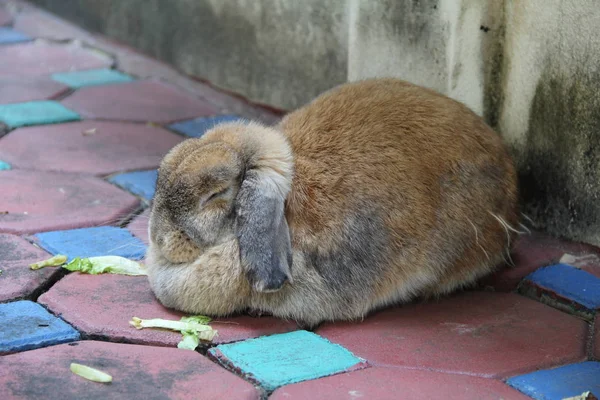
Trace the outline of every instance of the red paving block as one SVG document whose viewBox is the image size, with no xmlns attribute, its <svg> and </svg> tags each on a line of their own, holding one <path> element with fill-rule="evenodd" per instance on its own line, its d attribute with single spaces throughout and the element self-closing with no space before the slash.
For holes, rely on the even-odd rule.
<svg viewBox="0 0 600 400">
<path fill-rule="evenodd" d="M 53 99 L 67 91 L 68 87 L 47 77 L 29 78 L 15 77 L 0 77 L 0 104 L 4 104 L 42 100 Z"/>
<path fill-rule="evenodd" d="M 6 234 L 0 234 L 0 270 L 2 270 L 0 277 L 1 282 L 0 289 L 0 302 L 30 297 L 35 291 L 61 272 L 60 270 L 51 268 L 45 268 L 37 271 L 33 271 L 29 268 L 29 264 L 51 257 L 46 252 L 32 245 L 25 240 L 17 236 Z"/>
<path fill-rule="evenodd" d="M 69 40 L 76 38 L 88 43 L 92 43 L 92 35 L 86 32 L 82 29 L 55 16 L 47 12 L 37 9 L 31 8 L 16 15 L 13 24 L 14 29 L 27 34 L 32 37 L 38 37 L 47 39 L 60 41 Z"/>
<path fill-rule="evenodd" d="M 28 77 L 49 75 L 53 73 L 80 70 L 104 68 L 112 66 L 112 60 L 86 49 L 79 47 L 63 45 L 57 45 L 33 43 L 28 44 L 5 46 L 0 47 L 0 77 L 5 78 L 16 77 Z"/>
<path fill-rule="evenodd" d="M 217 109 L 202 100 L 197 99 L 174 87 L 158 81 L 148 80 L 126 83 L 89 87 L 78 90 L 72 95 L 63 100 L 64 105 L 89 118 L 165 123 L 209 115 L 217 113 Z"/>
<path fill-rule="evenodd" d="M 515 266 L 507 266 L 503 268 L 496 273 L 486 278 L 481 281 L 482 285 L 487 286 L 491 286 L 500 291 L 512 291 L 524 277 L 539 268 L 557 263 L 565 253 L 577 256 L 596 255 L 600 254 L 600 249 L 590 245 L 572 242 L 552 237 L 543 233 L 538 232 L 534 232 L 530 235 L 528 234 L 520 236 L 514 247 L 511 257 Z"/>
<path fill-rule="evenodd" d="M 524 400 L 529 398 L 500 381 L 470 376 L 435 372 L 403 369 L 370 368 L 282 387 L 276 390 L 269 398 L 273 400 L 296 399 L 326 400 L 333 399 L 376 399 L 380 400 L 413 399 L 436 399 L 455 400 L 471 399 Z"/>
<path fill-rule="evenodd" d="M 587 326 L 585 322 L 540 303 L 515 294 L 482 292 L 467 292 L 427 304 L 416 304 L 384 311 L 367 318 L 361 323 L 326 324 L 316 332 L 335 343 L 341 344 L 358 356 L 366 359 L 374 365 L 399 366 L 469 374 L 488 377 L 503 377 L 584 359 Z"/>
<path fill-rule="evenodd" d="M 131 223 L 126 228 L 135 236 L 142 240 L 145 244 L 149 244 L 148 235 L 148 225 L 150 214 L 150 207 L 144 211 L 144 212 L 133 219 Z"/>
<path fill-rule="evenodd" d="M 130 123 L 99 121 L 84 121 L 65 124 L 29 127 L 16 130 L 0 140 L 0 159 L 10 163 L 15 168 L 58 171 L 105 175 L 122 171 L 157 168 L 165 154 L 174 146 L 184 139 L 162 128 Z"/>
<path fill-rule="evenodd" d="M 9 171 L 0 171 L 0 232 L 22 234 L 103 225 L 113 223 L 134 210 L 139 204 L 139 200 L 133 196 L 100 179 L 82 175 L 35 171 L 11 170 Z"/>
<path fill-rule="evenodd" d="M 184 350 L 91 341 L 81 341 L 0 357 L 0 398 L 5 400 L 51 398 L 64 400 L 73 399 L 187 399 L 191 398 L 214 399 L 260 399 L 260 393 L 249 383 L 220 367 L 196 352 Z M 99 383 L 86 380 L 72 373 L 69 366 L 73 362 L 99 369 L 111 375 L 113 379 L 111 383 Z"/>
<path fill-rule="evenodd" d="M 37 300 L 70 323 L 83 333 L 107 338 L 112 341 L 122 341 L 165 346 L 176 346 L 182 336 L 176 332 L 152 329 L 137 330 L 128 323 L 133 316 L 145 319 L 159 318 L 179 320 L 184 314 L 164 308 L 155 298 L 145 277 L 133 277 L 117 275 L 84 275 L 76 273 L 65 277 Z M 247 316 L 241 316 L 212 321 L 211 326 L 218 330 L 218 335 L 212 342 L 217 343 L 225 343 L 265 335 L 292 331 L 297 329 L 296 324 L 269 317 L 255 318 Z"/>
</svg>

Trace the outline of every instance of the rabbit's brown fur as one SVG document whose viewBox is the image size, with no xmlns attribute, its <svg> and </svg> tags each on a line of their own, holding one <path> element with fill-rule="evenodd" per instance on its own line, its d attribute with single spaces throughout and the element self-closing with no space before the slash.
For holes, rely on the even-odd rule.
<svg viewBox="0 0 600 400">
<path fill-rule="evenodd" d="M 148 254 L 150 282 L 164 304 L 189 312 L 222 315 L 250 307 L 312 324 L 325 320 L 360 318 L 375 308 L 421 296 L 438 296 L 469 284 L 493 270 L 508 253 L 517 225 L 517 194 L 515 170 L 500 137 L 464 105 L 432 91 L 395 79 L 374 79 L 340 86 L 327 92 L 308 105 L 286 116 L 278 126 L 269 128 L 254 124 L 222 124 L 200 139 L 190 139 L 172 151 L 161 165 L 150 229 L 151 244 Z M 247 171 L 256 171 L 269 198 L 285 199 L 285 219 L 290 232 L 292 256 L 290 270 L 283 261 L 274 264 L 283 266 L 277 282 L 285 275 L 293 281 L 274 291 L 261 290 L 261 278 L 245 263 L 243 236 L 236 235 L 236 205 Z M 198 215 L 188 206 L 217 188 L 232 186 L 231 192 Z M 205 223 L 213 229 L 202 237 L 191 225 Z M 216 227 L 217 215 L 232 222 Z"/>
</svg>

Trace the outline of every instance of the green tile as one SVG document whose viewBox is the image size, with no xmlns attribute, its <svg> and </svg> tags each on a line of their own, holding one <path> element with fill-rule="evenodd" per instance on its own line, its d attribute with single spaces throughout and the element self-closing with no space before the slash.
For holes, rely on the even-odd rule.
<svg viewBox="0 0 600 400">
<path fill-rule="evenodd" d="M 365 361 L 355 356 L 345 348 L 311 332 L 305 331 L 296 331 L 288 333 L 257 338 L 229 344 L 223 344 L 209 350 L 209 353 L 227 365 L 258 382 L 266 389 L 270 391 L 282 386 L 366 367 Z"/>
<path fill-rule="evenodd" d="M 95 69 L 97 70 L 79 71 L 53 74 L 52 77 L 54 80 L 64 84 L 72 88 L 80 88 L 90 86 L 94 86 L 130 82 L 135 80 L 130 76 L 115 70 L 109 69 Z"/>
<path fill-rule="evenodd" d="M 49 124 L 79 120 L 80 116 L 72 110 L 68 109 L 58 102 L 52 101 L 33 101 L 30 102 L 0 105 L 0 121 L 4 122 L 10 128 L 16 128 L 25 126 Z"/>
</svg>

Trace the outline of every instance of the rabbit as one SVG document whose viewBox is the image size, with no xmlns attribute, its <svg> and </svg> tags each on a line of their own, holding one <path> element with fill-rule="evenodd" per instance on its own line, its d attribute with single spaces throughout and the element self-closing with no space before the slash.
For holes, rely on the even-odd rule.
<svg viewBox="0 0 600 400">
<path fill-rule="evenodd" d="M 518 220 L 517 180 L 513 162 L 500 136 L 465 105 L 432 90 L 397 79 L 377 78 L 343 84 L 327 91 L 303 107 L 284 116 L 275 127 L 248 121 L 219 123 L 200 138 L 187 139 L 172 149 L 161 162 L 149 222 L 149 242 L 146 263 L 151 289 L 164 306 L 189 313 L 221 317 L 250 310 L 292 320 L 310 328 L 325 321 L 360 320 L 375 310 L 420 299 L 436 298 L 469 286 L 502 264 L 516 237 Z"/>
</svg>

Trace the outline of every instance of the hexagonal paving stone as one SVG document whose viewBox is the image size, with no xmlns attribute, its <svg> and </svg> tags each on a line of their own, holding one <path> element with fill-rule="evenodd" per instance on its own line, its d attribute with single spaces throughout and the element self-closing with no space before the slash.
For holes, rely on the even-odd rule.
<svg viewBox="0 0 600 400">
<path fill-rule="evenodd" d="M 182 141 L 182 138 L 161 128 L 132 123 L 97 121 L 83 121 L 74 123 L 24 128 L 15 130 L 0 140 L 0 159 L 8 161 L 18 168 L 29 169 L 72 172 L 105 175 L 126 170 L 157 168 L 165 154 L 175 145 Z"/>
<path fill-rule="evenodd" d="M 119 71 L 111 69 L 98 69 L 94 70 L 80 71 L 53 74 L 52 78 L 57 81 L 76 89 L 84 87 L 129 82 L 133 81 L 132 77 Z"/>
<path fill-rule="evenodd" d="M 600 396 L 600 362 L 589 361 L 576 364 L 572 364 L 549 370 L 537 371 L 529 374 L 513 377 L 507 380 L 507 383 L 512 386 L 535 399 L 562 400 L 568 398 L 577 396 L 589 391 L 596 396 Z"/>
<path fill-rule="evenodd" d="M 2 329 L 0 329 L 0 354 L 29 350 L 46 346 L 73 341 L 79 339 L 79 333 L 66 323 L 59 318 L 55 317 L 46 311 L 43 307 L 36 303 L 24 300 L 15 302 L 0 304 L 0 321 L 2 321 Z"/>
<path fill-rule="evenodd" d="M 49 172 L 13 170 L 11 171 L 0 171 L 0 212 L 0 232 L 11 233 L 33 233 L 46 231 L 103 225 L 113 223 L 134 210 L 140 204 L 137 198 L 99 179 L 87 176 Z"/>
<path fill-rule="evenodd" d="M 216 109 L 209 104 L 193 97 L 174 87 L 161 82 L 149 80 L 84 88 L 79 90 L 72 95 L 63 100 L 63 104 L 90 118 L 149 122 L 166 123 L 216 113 Z"/>
<path fill-rule="evenodd" d="M 141 214 L 135 217 L 132 221 L 127 227 L 127 228 L 132 234 L 140 239 L 144 244 L 149 244 L 148 235 L 148 224 L 150 216 L 150 207 Z"/>
<path fill-rule="evenodd" d="M 376 365 L 391 365 L 492 377 L 503 377 L 584 359 L 587 325 L 584 321 L 537 302 L 515 294 L 480 292 L 468 292 L 425 304 L 416 304 L 387 310 L 368 317 L 361 323 L 346 323 L 326 324 L 317 330 L 318 334 L 346 347 L 355 354 Z"/>
<path fill-rule="evenodd" d="M 593 318 L 593 314 L 595 310 L 600 309 L 600 279 L 592 274 L 569 265 L 563 264 L 558 264 L 541 268 L 527 276 L 520 287 L 520 291 L 534 298 L 541 298 L 553 304 L 555 300 L 562 304 L 572 307 L 581 312 L 589 314 L 589 318 Z"/>
<path fill-rule="evenodd" d="M 136 260 L 143 258 L 146 250 L 145 246 L 139 239 L 135 237 L 126 229 L 110 226 L 104 226 L 100 227 L 96 227 L 40 233 L 35 236 L 38 241 L 40 246 L 55 255 L 60 254 L 66 255 L 71 260 L 77 257 L 90 257 L 111 255 L 123 257 Z"/>
<path fill-rule="evenodd" d="M 80 116 L 76 113 L 66 108 L 59 103 L 52 101 L 33 101 L 31 102 L 19 103 L 0 105 L 0 121 L 6 124 L 10 128 L 14 128 L 35 125 L 49 124 L 79 120 Z"/>
<path fill-rule="evenodd" d="M 18 43 L 27 42 L 32 40 L 32 38 L 22 33 L 11 28 L 5 27 L 0 27 L 0 45 L 13 44 Z"/>
<path fill-rule="evenodd" d="M 160 318 L 179 320 L 184 314 L 162 307 L 151 291 L 147 278 L 118 275 L 90 275 L 71 273 L 56 284 L 37 300 L 42 303 L 86 334 L 107 338 L 112 341 L 122 341 L 165 346 L 176 346 L 181 339 L 180 333 L 154 329 L 137 330 L 128 323 L 133 316 L 145 319 Z M 269 317 L 253 318 L 246 315 L 221 319 L 211 322 L 211 326 L 219 331 L 213 343 L 225 343 L 269 334 L 293 331 L 298 328 L 295 323 Z"/>
<path fill-rule="evenodd" d="M 41 100 L 52 99 L 66 92 L 70 88 L 60 83 L 54 81 L 48 77 L 30 77 L 26 78 L 20 77 L 0 77 L 0 104 L 5 104 Z"/>
<path fill-rule="evenodd" d="M 47 398 L 48 394 L 54 399 L 182 399 L 195 398 L 221 400 L 219 399 L 236 399 L 259 400 L 260 394 L 251 384 L 221 368 L 196 352 L 184 350 L 91 341 L 83 341 L 12 355 L 0 358 L 0 398 L 6 400 Z M 112 383 L 106 384 L 91 382 L 70 372 L 70 364 L 74 362 L 102 370 L 112 376 Z"/>
<path fill-rule="evenodd" d="M 365 369 L 286 386 L 278 389 L 268 398 L 272 400 L 297 399 L 326 400 L 339 398 L 360 399 L 394 400 L 399 399 L 437 399 L 452 400 L 475 399 L 498 399 L 525 400 L 529 398 L 501 382 L 496 380 L 455 374 L 447 374 L 435 372 L 392 368 L 369 368 Z"/>
<path fill-rule="evenodd" d="M 25 77 L 48 75 L 53 73 L 109 67 L 112 65 L 113 61 L 109 58 L 87 49 L 70 45 L 62 45 L 31 43 L 17 45 L 0 47 L 0 77 L 10 77 L 14 76 Z"/>
<path fill-rule="evenodd" d="M 366 363 L 341 346 L 333 344 L 313 332 L 299 331 L 246 340 L 242 342 L 220 345 L 209 350 L 209 354 L 220 362 L 236 371 L 241 371 L 247 379 L 258 383 L 267 390 L 271 391 L 281 386 L 354 370 L 366 367 Z"/>
<path fill-rule="evenodd" d="M 154 197 L 156 182 L 158 174 L 157 170 L 153 170 L 149 171 L 139 171 L 121 174 L 110 177 L 109 181 L 130 192 L 141 197 L 148 202 Z"/>
<path fill-rule="evenodd" d="M 50 268 L 45 268 L 37 271 L 33 271 L 29 268 L 29 264 L 45 259 L 49 257 L 48 253 L 32 245 L 25 240 L 17 236 L 5 234 L 0 234 L 0 270 L 2 270 L 0 277 L 2 283 L 0 286 L 0 302 L 3 302 L 32 296 L 38 290 L 47 285 L 62 274 L 61 270 Z"/>
<path fill-rule="evenodd" d="M 12 169 L 11 165 L 3 161 L 0 161 L 0 171 L 4 171 Z"/>
<path fill-rule="evenodd" d="M 499 270 L 498 272 L 481 280 L 483 285 L 491 286 L 500 291 L 510 291 L 514 290 L 523 278 L 537 269 L 541 267 L 551 265 L 557 263 L 566 253 L 575 256 L 582 256 L 587 257 L 593 255 L 600 255 L 600 249 L 590 245 L 566 241 L 552 237 L 546 234 L 538 232 L 532 232 L 532 234 L 521 235 L 516 243 L 511 257 L 515 267 L 508 266 Z"/>
<path fill-rule="evenodd" d="M 207 117 L 203 117 L 171 124 L 168 128 L 190 137 L 201 137 L 210 129 L 218 124 L 226 122 L 243 121 L 241 117 L 234 115 L 219 115 L 221 116 Z"/>
</svg>

